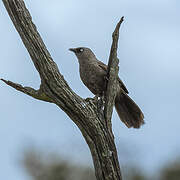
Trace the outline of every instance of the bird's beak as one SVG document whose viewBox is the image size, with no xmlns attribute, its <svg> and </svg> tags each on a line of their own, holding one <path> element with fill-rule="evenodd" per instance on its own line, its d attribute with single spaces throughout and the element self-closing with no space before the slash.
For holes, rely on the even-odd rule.
<svg viewBox="0 0 180 180">
<path fill-rule="evenodd" d="M 75 53 L 76 51 L 76 49 L 74 48 L 69 48 L 69 50 Z"/>
</svg>

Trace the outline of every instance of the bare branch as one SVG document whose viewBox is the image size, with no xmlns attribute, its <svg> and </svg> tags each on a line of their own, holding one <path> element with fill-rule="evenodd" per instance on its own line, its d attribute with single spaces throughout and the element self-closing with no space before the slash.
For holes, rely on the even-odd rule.
<svg viewBox="0 0 180 180">
<path fill-rule="evenodd" d="M 1 80 L 7 84 L 8 85 L 19 91 L 23 92 L 23 93 L 28 95 L 36 99 L 48 102 L 51 102 L 52 104 L 53 100 L 46 95 L 42 90 L 41 88 L 38 90 L 36 90 L 30 87 L 23 87 L 22 85 L 15 83 L 11 81 L 3 80 L 5 79 L 0 79 Z"/>
<path fill-rule="evenodd" d="M 44 89 L 48 95 L 54 102 L 56 104 L 66 112 L 74 106 L 74 110 L 81 108 L 81 104 L 78 103 L 83 100 L 73 92 L 63 77 L 60 73 L 56 64 L 53 60 L 44 43 L 39 33 L 38 32 L 36 27 L 32 21 L 32 18 L 23 0 L 2 0 L 12 21 L 22 40 L 36 68 L 40 75 L 42 85 Z"/>
<path fill-rule="evenodd" d="M 37 99 L 54 103 L 64 111 L 80 129 L 90 149 L 92 156 L 94 164 L 97 180 L 121 180 L 121 174 L 118 159 L 117 152 L 112 134 L 109 134 L 103 122 L 105 122 L 104 116 L 100 117 L 98 115 L 98 110 L 96 104 L 92 101 L 86 101 L 73 92 L 66 82 L 63 77 L 60 73 L 56 64 L 52 59 L 35 26 L 33 22 L 30 14 L 25 5 L 23 0 L 2 0 L 14 25 L 31 57 L 32 60 L 36 68 L 39 73 L 41 80 L 41 85 L 40 90 L 35 90 L 30 87 L 24 87 L 18 84 L 2 79 L 6 84 L 16 89 Z M 108 79 L 109 79 L 107 91 L 106 106 L 105 111 L 105 115 L 107 122 L 111 122 L 112 109 L 112 105 L 114 101 L 114 95 L 115 91 L 114 82 L 116 79 L 118 70 L 117 49 L 118 31 L 121 23 L 118 24 L 113 35 L 113 44 L 112 44 L 109 64 Z"/>
<path fill-rule="evenodd" d="M 115 97 L 116 97 L 117 89 L 116 81 L 117 81 L 119 66 L 118 68 L 119 60 L 117 57 L 117 53 L 119 34 L 119 29 L 124 19 L 124 17 L 122 17 L 116 26 L 116 27 L 112 35 L 113 40 L 110 53 L 108 65 L 107 80 L 108 78 L 107 90 L 105 96 L 105 106 L 104 110 L 105 118 L 107 123 L 107 127 L 111 129 L 112 125 L 111 124 L 111 120 L 113 109 Z"/>
</svg>

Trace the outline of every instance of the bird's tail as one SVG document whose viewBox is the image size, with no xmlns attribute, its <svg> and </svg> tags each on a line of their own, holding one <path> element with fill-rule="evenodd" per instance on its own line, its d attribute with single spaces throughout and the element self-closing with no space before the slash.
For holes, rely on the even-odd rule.
<svg viewBox="0 0 180 180">
<path fill-rule="evenodd" d="M 115 107 L 118 114 L 123 123 L 125 123 L 125 124 L 128 128 L 132 127 L 136 128 L 140 128 L 141 125 L 144 124 L 144 116 L 142 112 L 138 106 L 127 94 L 123 92 L 119 92 L 116 97 L 115 102 Z"/>
</svg>

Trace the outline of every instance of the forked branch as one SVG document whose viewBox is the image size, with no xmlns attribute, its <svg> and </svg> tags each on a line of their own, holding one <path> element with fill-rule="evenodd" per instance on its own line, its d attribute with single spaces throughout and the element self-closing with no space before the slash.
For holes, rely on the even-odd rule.
<svg viewBox="0 0 180 180">
<path fill-rule="evenodd" d="M 91 99 L 87 101 L 83 99 L 74 93 L 60 73 L 56 64 L 52 59 L 35 26 L 32 21 L 31 16 L 25 5 L 23 0 L 2 0 L 13 23 L 30 55 L 31 58 L 40 76 L 41 80 L 40 90 L 36 90 L 30 87 L 24 87 L 21 85 L 2 79 L 6 84 L 28 95 L 40 100 L 54 103 L 65 112 L 80 129 L 90 149 L 92 156 L 97 180 L 122 180 L 115 143 L 111 131 L 111 122 L 112 110 L 114 102 L 114 98 L 116 93 L 116 86 L 115 88 L 118 70 L 117 47 L 119 32 L 119 28 L 123 20 L 122 17 L 113 34 L 113 41 L 110 54 L 108 68 L 108 81 L 106 97 L 105 116 L 99 116 L 99 114 L 96 102 L 92 101 Z"/>
</svg>

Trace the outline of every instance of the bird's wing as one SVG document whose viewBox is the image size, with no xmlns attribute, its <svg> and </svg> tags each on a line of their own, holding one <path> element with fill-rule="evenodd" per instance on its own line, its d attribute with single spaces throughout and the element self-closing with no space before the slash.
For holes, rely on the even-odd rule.
<svg viewBox="0 0 180 180">
<path fill-rule="evenodd" d="M 128 94 L 129 93 L 126 87 L 120 78 L 118 76 L 118 80 L 120 84 L 122 89 Z M 99 67 L 100 67 L 105 71 L 107 72 L 107 65 L 102 62 L 98 60 L 98 63 Z"/>
</svg>

